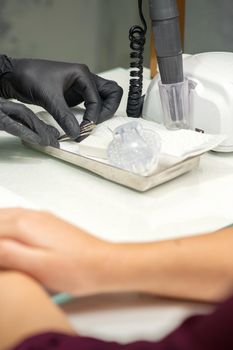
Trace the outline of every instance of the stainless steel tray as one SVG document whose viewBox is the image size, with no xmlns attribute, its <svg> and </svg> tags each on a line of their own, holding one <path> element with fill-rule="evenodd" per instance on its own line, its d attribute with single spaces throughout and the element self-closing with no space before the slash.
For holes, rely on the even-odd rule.
<svg viewBox="0 0 233 350">
<path fill-rule="evenodd" d="M 64 150 L 58 149 L 51 147 L 43 147 L 26 143 L 22 143 L 26 146 L 72 164 L 90 171 L 106 179 L 111 181 L 141 192 L 144 192 L 157 186 L 173 179 L 192 170 L 198 166 L 200 161 L 200 156 L 193 157 L 186 160 L 168 168 L 158 173 L 153 174 L 148 176 L 142 176 L 117 168 L 93 159 L 82 156 L 78 154 L 72 153 Z"/>
</svg>

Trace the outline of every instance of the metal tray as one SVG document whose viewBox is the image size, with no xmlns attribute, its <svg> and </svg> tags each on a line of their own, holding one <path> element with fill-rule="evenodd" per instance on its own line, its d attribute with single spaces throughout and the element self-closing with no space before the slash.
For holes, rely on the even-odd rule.
<svg viewBox="0 0 233 350">
<path fill-rule="evenodd" d="M 90 171 L 106 179 L 138 191 L 144 192 L 155 187 L 173 179 L 192 170 L 198 166 L 200 161 L 200 156 L 193 157 L 186 160 L 168 168 L 158 173 L 153 174 L 148 176 L 142 176 L 120 169 L 93 159 L 82 156 L 78 154 L 73 153 L 63 150 L 51 147 L 43 147 L 38 145 L 34 145 L 23 142 L 24 145 L 38 151 L 42 152 L 59 159 Z"/>
</svg>

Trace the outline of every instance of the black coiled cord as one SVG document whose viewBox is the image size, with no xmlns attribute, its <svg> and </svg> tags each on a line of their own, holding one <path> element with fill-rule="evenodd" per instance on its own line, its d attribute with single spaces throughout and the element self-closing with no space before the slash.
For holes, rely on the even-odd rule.
<svg viewBox="0 0 233 350">
<path fill-rule="evenodd" d="M 145 19 L 143 15 L 142 6 L 142 0 L 138 0 L 139 14 L 143 25 L 143 29 L 140 25 L 135 25 L 130 28 L 129 33 L 130 47 L 132 51 L 129 57 L 134 60 L 130 63 L 130 68 L 134 68 L 130 72 L 130 83 L 128 97 L 127 109 L 127 113 L 128 117 L 132 117 L 137 118 L 141 116 L 142 109 L 143 103 L 142 93 L 143 83 L 143 63 L 144 57 L 143 57 L 145 42 L 146 44 L 146 37 L 147 27 Z"/>
</svg>

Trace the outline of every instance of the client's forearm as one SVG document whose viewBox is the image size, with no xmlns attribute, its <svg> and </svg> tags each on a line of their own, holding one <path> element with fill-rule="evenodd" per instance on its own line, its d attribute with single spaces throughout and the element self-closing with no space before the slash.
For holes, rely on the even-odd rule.
<svg viewBox="0 0 233 350">
<path fill-rule="evenodd" d="M 0 350 L 5 350 L 9 349 L 27 337 L 39 333 L 50 331 L 59 331 L 63 333 L 73 333 L 72 329 L 65 316 L 50 300 L 44 291 L 35 281 L 28 277 L 16 272 L 0 272 L 0 289 L 1 293 L 0 298 Z"/>
<path fill-rule="evenodd" d="M 233 289 L 233 259 L 232 255 L 233 243 L 233 228 L 219 231 L 215 233 L 205 235 L 146 244 L 125 244 L 113 245 L 108 254 L 108 262 L 105 266 L 104 270 L 110 281 L 108 287 L 109 290 L 129 291 L 137 291 L 141 292 L 152 293 L 163 296 L 211 301 L 216 301 L 221 299 L 228 295 Z"/>
<path fill-rule="evenodd" d="M 233 288 L 233 260 L 232 256 L 233 244 L 233 228 L 226 229 L 211 234 L 199 236 L 145 244 L 115 244 L 100 240 L 52 215 L 47 213 L 16 209 L 6 209 L 0 211 L 0 266 L 10 269 L 17 269 L 30 275 L 51 290 L 64 291 L 70 294 L 79 295 L 121 291 L 139 291 L 165 296 L 216 301 L 227 295 Z"/>
</svg>

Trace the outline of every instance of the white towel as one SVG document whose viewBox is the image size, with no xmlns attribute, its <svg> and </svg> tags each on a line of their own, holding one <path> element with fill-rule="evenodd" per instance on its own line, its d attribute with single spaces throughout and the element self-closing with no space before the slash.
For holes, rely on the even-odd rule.
<svg viewBox="0 0 233 350">
<path fill-rule="evenodd" d="M 186 130 L 184 129 L 171 131 L 166 129 L 163 125 L 150 121 L 139 118 L 140 123 L 142 124 L 143 128 L 155 131 L 161 137 L 161 151 L 157 169 L 156 172 L 192 157 L 197 156 L 214 149 L 226 139 L 226 135 L 213 135 L 200 133 L 190 130 Z M 118 116 L 114 116 L 114 117 L 98 125 L 90 135 L 80 143 L 69 141 L 61 142 L 60 145 L 61 149 L 73 153 L 80 154 L 87 157 L 99 160 L 104 163 L 107 163 L 107 149 L 109 144 L 113 138 L 113 132 L 116 127 L 135 120 L 135 118 L 122 117 Z M 51 116 L 46 112 L 38 113 L 39 117 L 48 123 L 58 128 L 61 134 L 65 134 L 64 133 Z M 80 108 L 72 109 L 79 123 L 82 121 L 84 110 Z"/>
<path fill-rule="evenodd" d="M 154 122 L 147 121 L 140 118 L 139 120 L 145 129 L 149 129 L 154 131 L 161 137 L 161 146 L 160 165 L 171 165 L 177 163 L 186 159 L 206 152 L 215 148 L 227 138 L 223 135 L 212 135 L 195 132 L 196 131 L 181 129 L 183 130 L 169 131 L 163 126 Z M 109 144 L 113 138 L 113 132 L 115 128 L 128 122 L 135 120 L 134 118 L 118 117 L 116 116 L 111 119 L 97 126 L 93 133 L 79 144 L 69 141 L 61 143 L 61 149 L 93 158 L 98 158 L 106 161 L 107 157 L 107 149 Z"/>
</svg>

